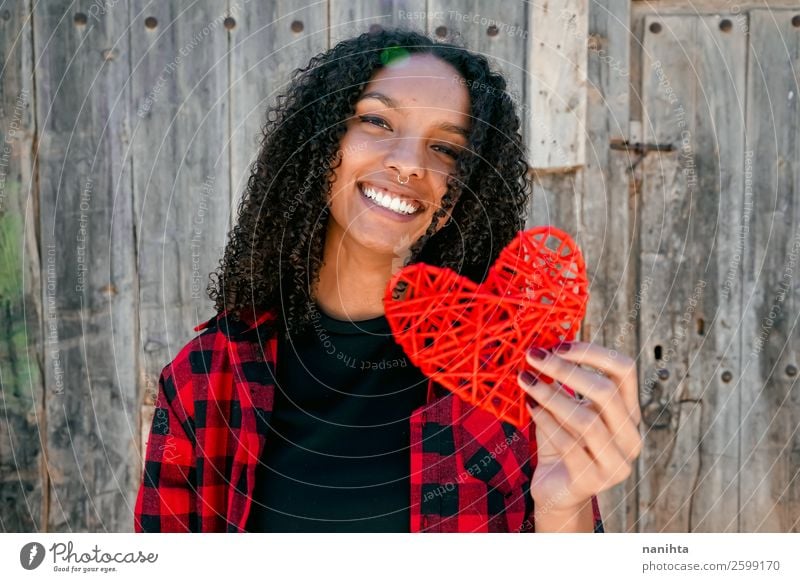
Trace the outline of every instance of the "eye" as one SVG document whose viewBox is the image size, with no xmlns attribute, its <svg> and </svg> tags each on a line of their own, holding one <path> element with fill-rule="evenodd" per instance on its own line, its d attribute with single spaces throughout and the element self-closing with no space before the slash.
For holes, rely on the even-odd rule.
<svg viewBox="0 0 800 582">
<path fill-rule="evenodd" d="M 451 148 L 445 146 L 437 145 L 432 147 L 437 148 L 438 148 L 444 153 L 449 156 L 453 158 L 455 158 L 458 156 L 458 152 L 457 152 Z"/>
<path fill-rule="evenodd" d="M 370 116 L 360 116 L 359 119 L 364 122 L 368 123 L 391 130 L 391 129 L 388 125 L 382 118 Z"/>
</svg>

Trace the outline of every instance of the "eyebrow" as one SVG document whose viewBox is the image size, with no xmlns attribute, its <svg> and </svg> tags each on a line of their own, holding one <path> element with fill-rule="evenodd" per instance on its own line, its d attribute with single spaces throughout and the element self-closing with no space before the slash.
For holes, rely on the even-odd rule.
<svg viewBox="0 0 800 582">
<path fill-rule="evenodd" d="M 390 97 L 382 93 L 373 91 L 362 95 L 359 101 L 370 98 L 380 100 L 387 108 L 398 108 L 397 102 Z M 447 122 L 443 122 L 435 126 L 439 129 L 460 135 L 466 139 L 469 139 L 470 131 L 459 125 Z"/>
</svg>

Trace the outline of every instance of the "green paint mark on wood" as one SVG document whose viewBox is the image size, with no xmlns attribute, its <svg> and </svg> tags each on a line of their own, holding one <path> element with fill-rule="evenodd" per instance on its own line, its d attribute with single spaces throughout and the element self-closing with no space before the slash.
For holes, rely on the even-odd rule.
<svg viewBox="0 0 800 582">
<path fill-rule="evenodd" d="M 22 270 L 24 263 L 23 217 L 16 213 L 7 213 L 0 216 L 0 369 L 2 373 L 2 382 L 0 388 L 3 393 L 5 409 L 25 414 L 31 411 L 34 403 L 32 391 L 39 390 L 42 384 L 35 349 L 29 346 L 29 342 L 35 338 L 31 336 L 31 331 L 35 334 L 39 324 L 37 312 L 32 307 L 25 309 L 25 298 L 22 280 Z M 6 182 L 10 199 L 19 185 L 15 182 Z M 29 326 L 26 326 L 25 317 L 29 318 Z M 33 325 L 33 330 L 25 329 Z"/>
</svg>

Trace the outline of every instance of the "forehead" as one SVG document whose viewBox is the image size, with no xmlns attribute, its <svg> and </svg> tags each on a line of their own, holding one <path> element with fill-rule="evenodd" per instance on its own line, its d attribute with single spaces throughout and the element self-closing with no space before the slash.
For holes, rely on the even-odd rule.
<svg viewBox="0 0 800 582">
<path fill-rule="evenodd" d="M 452 65 L 430 54 L 413 54 L 393 61 L 376 72 L 364 89 L 364 93 L 376 91 L 387 95 L 401 107 L 430 107 L 444 114 L 469 116 L 469 93 L 462 77 Z"/>
</svg>

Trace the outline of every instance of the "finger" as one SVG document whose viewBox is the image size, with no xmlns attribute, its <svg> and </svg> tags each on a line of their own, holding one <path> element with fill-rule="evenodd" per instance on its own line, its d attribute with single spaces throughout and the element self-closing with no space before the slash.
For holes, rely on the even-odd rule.
<svg viewBox="0 0 800 582">
<path fill-rule="evenodd" d="M 526 405 L 536 427 L 536 444 L 537 448 L 549 447 L 556 451 L 559 457 L 563 459 L 565 455 L 571 454 L 584 455 L 589 462 L 593 460 L 584 447 L 582 440 L 563 427 L 549 411 L 539 406 L 532 408 Z"/>
<path fill-rule="evenodd" d="M 633 416 L 636 424 L 641 422 L 641 408 L 639 403 L 638 386 L 638 373 L 635 361 L 626 355 L 592 343 L 575 341 L 562 344 L 554 349 L 555 354 L 572 362 L 584 364 L 596 369 L 610 377 L 618 385 L 626 407 Z"/>
<path fill-rule="evenodd" d="M 550 412 L 540 406 L 535 407 L 525 404 L 534 422 L 536 430 L 543 433 L 536 432 L 537 448 L 539 460 L 549 460 L 553 457 L 560 458 L 571 443 L 577 442 L 582 446 L 581 439 L 568 430 L 560 423 L 555 420 Z M 539 423 L 541 417 L 545 418 Z"/>
<path fill-rule="evenodd" d="M 540 382 L 528 383 L 524 380 L 524 375 L 520 374 L 518 378 L 521 386 L 534 400 L 546 408 L 573 434 L 585 441 L 590 452 L 598 458 L 605 454 L 604 465 L 615 466 L 621 461 L 633 461 L 640 452 L 641 440 L 638 430 L 630 418 L 623 419 L 623 423 L 609 427 L 602 416 L 590 406 L 567 396 L 560 388 Z M 606 448 L 609 442 L 611 447 Z"/>
<path fill-rule="evenodd" d="M 554 416 L 584 439 L 590 452 L 598 459 L 602 459 L 602 465 L 608 469 L 635 459 L 640 452 L 641 440 L 637 427 L 629 417 L 620 424 L 609 426 L 602 415 L 584 401 L 577 401 L 565 395 L 562 390 L 544 385 L 541 392 L 550 388 L 551 392 L 549 400 L 545 405 L 553 412 Z"/>
<path fill-rule="evenodd" d="M 566 430 L 549 411 L 540 407 L 533 409 L 526 404 L 536 426 L 537 447 L 541 439 L 558 452 L 560 459 L 564 462 L 572 478 L 578 478 L 585 474 L 594 463 L 594 459 L 584 447 L 582 441 Z"/>
<path fill-rule="evenodd" d="M 605 421 L 609 427 L 616 427 L 621 426 L 632 417 L 617 387 L 611 379 L 597 374 L 559 356 L 533 347 L 526 356 L 527 360 L 536 369 L 587 397 L 593 402 L 604 417 Z"/>
<path fill-rule="evenodd" d="M 562 454 L 559 448 L 556 448 L 554 439 L 548 438 L 540 432 L 541 427 L 536 421 L 533 412 L 541 410 L 541 406 L 537 406 L 534 402 L 532 408 L 531 402 L 527 402 L 526 407 L 534 420 L 536 445 L 538 461 L 547 463 L 557 461 L 561 458 Z M 563 432 L 566 430 L 559 426 L 559 431 Z M 555 436 L 558 438 L 564 438 L 559 435 Z"/>
</svg>

